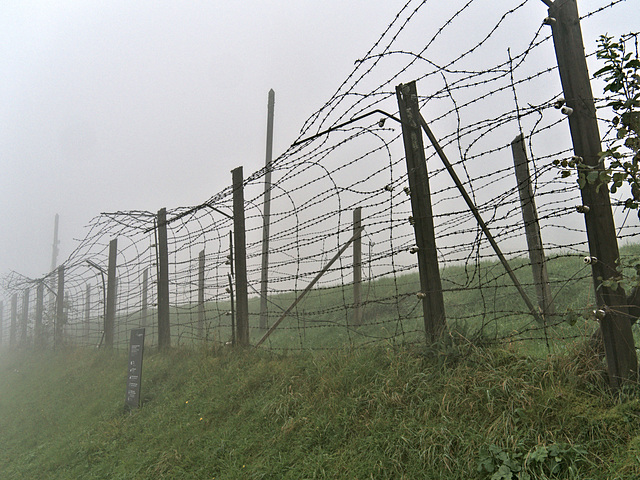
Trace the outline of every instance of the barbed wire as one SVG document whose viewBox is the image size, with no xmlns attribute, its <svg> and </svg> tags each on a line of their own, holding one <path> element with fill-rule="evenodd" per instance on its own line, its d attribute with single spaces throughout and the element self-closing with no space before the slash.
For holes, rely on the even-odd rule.
<svg viewBox="0 0 640 480">
<path fill-rule="evenodd" d="M 485 341 L 517 343 L 544 350 L 590 334 L 595 324 L 589 313 L 595 302 L 590 273 L 583 261 L 588 249 L 582 216 L 574 208 L 581 203 L 575 178 L 561 178 L 552 161 L 572 156 L 566 118 L 554 105 L 561 92 L 550 35 L 542 21 L 545 12 L 529 1 L 505 2 L 501 11 L 488 12 L 477 0 L 440 3 L 437 10 L 447 11 L 436 25 L 425 1 L 408 0 L 328 100 L 303 123 L 296 141 L 268 165 L 243 179 L 251 343 L 265 334 L 260 325 L 260 295 L 264 185 L 266 172 L 271 174 L 271 203 L 266 321 L 272 326 L 353 233 L 353 210 L 361 208 L 365 242 L 359 266 L 353 252 L 346 251 L 266 341 L 264 347 L 279 351 L 341 348 L 345 345 L 363 346 L 381 342 L 413 344 L 425 339 L 416 257 L 410 252 L 415 245 L 401 129 L 375 117 L 344 125 L 351 119 L 378 110 L 397 117 L 396 84 L 416 80 L 421 113 L 436 134 L 477 208 L 528 294 L 536 299 L 536 286 L 532 279 L 517 182 L 514 176 L 511 141 L 519 134 L 524 135 L 556 312 L 539 325 L 523 303 L 433 148 L 425 148 L 448 328 L 455 334 Z M 0 343 L 20 343 L 24 324 L 26 338 L 52 344 L 57 321 L 66 343 L 97 346 L 103 343 L 109 242 L 118 239 L 115 346 L 125 347 L 131 327 L 146 327 L 150 344 L 157 344 L 158 264 L 157 214 L 135 210 L 100 214 L 89 222 L 85 235 L 64 263 L 63 317 L 59 318 L 57 271 L 35 280 L 10 271 L 0 284 Z M 233 217 L 232 186 L 228 186 L 198 205 L 167 209 L 172 343 L 226 344 L 233 338 L 229 281 L 233 278 L 229 258 Z M 639 225 L 620 212 L 619 239 L 633 239 Z M 581 17 L 590 19 L 625 2 L 620 0 L 601 4 Z M 601 124 L 607 124 L 606 98 L 595 98 Z M 354 267 L 361 271 L 361 299 L 354 298 Z M 482 8 L 482 20 L 469 32 L 468 23 L 477 17 Z M 603 142 L 607 144 L 615 132 L 605 128 Z M 42 298 L 25 292 L 42 287 Z M 630 246 L 628 256 L 640 253 L 640 249 Z M 327 129 L 330 133 L 305 140 Z M 18 298 L 27 299 L 23 309 Z"/>
</svg>

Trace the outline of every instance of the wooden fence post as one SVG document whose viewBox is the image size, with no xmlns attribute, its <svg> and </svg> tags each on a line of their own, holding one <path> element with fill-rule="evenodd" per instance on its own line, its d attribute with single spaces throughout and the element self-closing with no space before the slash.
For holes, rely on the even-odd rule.
<svg viewBox="0 0 640 480">
<path fill-rule="evenodd" d="M 233 189 L 234 244 L 235 252 L 236 312 L 237 336 L 236 340 L 240 346 L 249 346 L 248 294 L 246 263 L 246 245 L 245 226 L 244 203 L 243 180 L 243 170 L 241 166 L 232 171 Z"/>
<path fill-rule="evenodd" d="M 27 342 L 27 333 L 29 310 L 29 302 L 30 292 L 28 288 L 24 290 L 23 294 L 22 315 L 20 329 L 20 345 L 24 347 Z"/>
<path fill-rule="evenodd" d="M 197 334 L 199 339 L 203 339 L 205 315 L 204 295 L 205 285 L 205 249 L 199 252 L 198 287 L 198 330 Z"/>
<path fill-rule="evenodd" d="M 36 349 L 40 348 L 44 345 L 43 330 L 43 323 L 44 301 L 44 281 L 40 281 L 37 286 L 36 301 L 36 311 L 34 329 L 34 345 Z"/>
<path fill-rule="evenodd" d="M 297 297 L 294 301 L 282 314 L 256 344 L 255 348 L 259 347 L 275 330 L 278 326 L 293 310 L 296 306 L 314 286 L 320 278 L 324 275 L 340 256 L 344 253 L 354 240 L 356 237 L 361 235 L 361 229 L 356 231 L 355 231 L 351 238 L 339 250 L 328 262 Z"/>
<path fill-rule="evenodd" d="M 607 185 L 599 181 L 594 184 L 587 184 L 581 191 L 583 205 L 588 207 L 585 218 L 596 298 L 600 313 L 600 323 L 611 387 L 617 389 L 626 380 L 636 380 L 638 371 L 638 366 L 631 324 L 629 320 L 623 287 L 612 288 L 608 286 L 606 280 L 618 278 L 619 251 Z M 548 9 L 561 81 L 566 105 L 564 112 L 568 115 L 570 131 L 575 155 L 587 166 L 596 169 L 603 169 L 599 154 L 602 150 L 595 108 L 586 61 L 576 0 L 555 0 Z"/>
<path fill-rule="evenodd" d="M 141 325 L 147 325 L 148 321 L 147 319 L 148 309 L 148 267 L 143 271 L 142 294 L 141 317 Z"/>
<path fill-rule="evenodd" d="M 355 236 L 353 243 L 353 286 L 354 308 L 353 324 L 356 326 L 360 326 L 363 320 L 362 316 L 361 295 L 362 269 L 362 252 L 361 219 L 361 206 L 353 210 L 353 233 Z"/>
<path fill-rule="evenodd" d="M 9 345 L 13 346 L 16 342 L 17 318 L 17 293 L 14 293 L 11 300 L 11 315 L 10 320 L 9 341 Z"/>
<path fill-rule="evenodd" d="M 114 332 L 116 308 L 116 292 L 117 286 L 116 277 L 117 255 L 117 239 L 110 240 L 109 249 L 109 254 L 107 276 L 106 312 L 104 323 L 104 339 L 105 347 L 112 349 L 114 345 Z"/>
<path fill-rule="evenodd" d="M 265 174 L 265 182 L 263 212 L 263 228 L 261 274 L 260 307 L 259 328 L 263 330 L 268 329 L 268 265 L 269 243 L 270 215 L 271 181 L 271 167 L 272 157 L 273 135 L 275 92 L 271 89 L 268 95 L 267 143 L 266 145 Z"/>
<path fill-rule="evenodd" d="M 233 233 L 231 230 L 229 233 L 229 253 L 228 257 L 230 268 L 230 273 L 228 273 L 228 281 L 229 283 L 228 292 L 230 296 L 230 305 L 231 327 L 231 345 L 234 346 L 236 345 L 236 340 L 237 336 L 235 318 L 235 298 L 233 284 L 233 280 L 235 276 L 234 271 L 234 263 L 233 240 Z"/>
<path fill-rule="evenodd" d="M 430 190 L 420 122 L 420 115 L 415 81 L 408 84 L 396 86 L 396 90 L 402 127 L 403 136 L 416 241 L 421 291 L 418 294 L 422 301 L 425 330 L 427 341 L 430 344 L 436 341 L 443 333 L 446 325 L 443 295 L 437 257 L 433 218 L 430 195 Z"/>
<path fill-rule="evenodd" d="M 60 265 L 57 270 L 58 274 L 56 304 L 56 309 L 54 331 L 54 348 L 59 348 L 62 346 L 63 338 L 62 339 L 64 320 L 64 265 Z"/>
<path fill-rule="evenodd" d="M 161 350 L 169 348 L 171 344 L 170 333 L 169 293 L 169 283 L 168 246 L 166 216 L 166 209 L 164 208 L 158 212 L 157 224 L 158 236 L 157 240 L 158 258 L 158 345 Z"/>
<path fill-rule="evenodd" d="M 555 315 L 555 310 L 549 281 L 538 216 L 534 198 L 524 141 L 524 137 L 521 133 L 512 141 L 511 145 L 515 171 L 518 187 L 529 255 L 538 302 L 543 318 Z"/>
</svg>

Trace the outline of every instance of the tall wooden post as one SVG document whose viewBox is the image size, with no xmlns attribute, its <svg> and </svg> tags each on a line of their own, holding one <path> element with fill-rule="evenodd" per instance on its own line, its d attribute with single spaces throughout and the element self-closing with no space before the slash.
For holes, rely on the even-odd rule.
<svg viewBox="0 0 640 480">
<path fill-rule="evenodd" d="M 4 305 L 3 301 L 0 301 L 0 345 L 1 347 L 3 341 L 4 321 Z"/>
<path fill-rule="evenodd" d="M 148 270 L 146 267 L 143 273 L 142 292 L 141 320 L 141 325 L 147 325 L 148 321 L 147 319 L 148 309 Z"/>
<path fill-rule="evenodd" d="M 106 347 L 112 349 L 114 345 L 114 332 L 116 308 L 116 288 L 117 244 L 117 239 L 110 240 L 109 249 L 109 254 L 107 276 L 106 312 L 104 323 L 104 342 Z"/>
<path fill-rule="evenodd" d="M 265 170 L 265 181 L 263 211 L 263 227 L 261 275 L 260 306 L 260 314 L 259 325 L 260 329 L 264 330 L 268 328 L 268 265 L 269 243 L 270 213 L 271 181 L 271 170 L 273 139 L 274 110 L 275 100 L 275 91 L 271 89 L 268 95 L 268 108 L 267 131 L 266 149 Z"/>
<path fill-rule="evenodd" d="M 19 342 L 21 346 L 26 346 L 27 340 L 28 314 L 29 316 L 29 302 L 30 292 L 28 288 L 24 290 L 23 294 L 22 315 L 20 329 L 20 342 Z"/>
<path fill-rule="evenodd" d="M 197 334 L 199 339 L 203 339 L 205 316 L 204 300 L 205 280 L 205 251 L 204 249 L 199 253 L 198 286 L 198 332 Z"/>
<path fill-rule="evenodd" d="M 599 183 L 587 184 L 581 191 L 583 205 L 588 207 L 585 217 L 597 305 L 602 313 L 600 321 L 611 387 L 617 389 L 624 380 L 637 378 L 638 366 L 631 326 L 628 318 L 624 290 L 620 287 L 610 289 L 604 281 L 618 276 L 619 251 L 607 185 Z M 575 155 L 582 158 L 582 162 L 587 166 L 599 169 L 603 168 L 598 154 L 602 151 L 595 108 L 586 61 L 576 0 L 556 0 L 549 7 L 549 13 L 560 76 L 569 116 L 569 124 Z"/>
<path fill-rule="evenodd" d="M 361 288 L 362 278 L 362 252 L 361 219 L 361 206 L 353 210 L 353 233 L 355 237 L 353 243 L 353 285 L 354 309 L 353 324 L 359 327 L 362 323 Z"/>
<path fill-rule="evenodd" d="M 397 86 L 396 90 L 402 128 L 416 241 L 421 291 L 418 295 L 422 300 L 425 329 L 427 342 L 432 343 L 440 337 L 446 325 L 444 303 L 438 264 L 429 184 L 420 121 L 420 115 L 415 81 L 408 84 Z"/>
<path fill-rule="evenodd" d="M 248 298 L 248 293 L 246 263 L 246 245 L 245 226 L 244 203 L 243 180 L 243 170 L 241 166 L 232 171 L 233 189 L 234 244 L 235 248 L 235 258 L 236 308 L 237 341 L 240 346 L 249 346 Z"/>
<path fill-rule="evenodd" d="M 538 302 L 542 316 L 546 319 L 555 314 L 555 310 L 552 299 L 552 295 L 549 281 L 538 216 L 531 182 L 527 156 L 524 141 L 524 137 L 521 133 L 511 143 L 512 152 L 519 193 L 529 255 Z"/>
<path fill-rule="evenodd" d="M 49 297 L 50 312 L 52 312 L 52 317 L 51 319 L 55 321 L 56 297 L 54 293 L 56 290 L 56 277 L 54 273 L 57 267 L 59 248 L 59 239 L 58 235 L 59 229 L 59 215 L 55 213 L 52 252 L 50 271 L 51 275 L 49 287 L 50 296 Z"/>
<path fill-rule="evenodd" d="M 169 294 L 168 238 L 167 237 L 166 209 L 164 208 L 158 212 L 157 224 L 158 234 L 157 244 L 158 252 L 158 345 L 160 349 L 165 349 L 169 348 L 171 343 L 170 334 Z"/>
<path fill-rule="evenodd" d="M 54 331 L 54 348 L 61 348 L 63 341 L 62 331 L 63 333 L 64 317 L 64 265 L 60 265 L 57 270 L 58 276 L 57 285 L 56 308 Z"/>
<path fill-rule="evenodd" d="M 233 284 L 233 278 L 235 277 L 234 270 L 234 263 L 233 240 L 233 233 L 231 230 L 229 233 L 229 256 L 228 256 L 230 268 L 230 272 L 228 275 L 230 302 L 231 328 L 231 345 L 234 346 L 236 345 L 236 341 L 237 335 L 235 318 L 235 298 Z"/>
<path fill-rule="evenodd" d="M 9 339 L 9 343 L 12 347 L 16 343 L 17 325 L 17 293 L 14 293 L 11 300 L 11 313 L 10 322 Z"/>
<path fill-rule="evenodd" d="M 34 327 L 34 347 L 37 349 L 41 348 L 44 344 L 43 333 L 43 322 L 44 300 L 44 282 L 40 281 L 37 286 L 36 299 L 36 311 Z"/>
<path fill-rule="evenodd" d="M 86 340 L 87 345 L 89 344 L 90 328 L 90 322 L 91 300 L 91 285 L 87 283 L 85 293 L 85 300 L 84 323 L 84 336 Z"/>
</svg>

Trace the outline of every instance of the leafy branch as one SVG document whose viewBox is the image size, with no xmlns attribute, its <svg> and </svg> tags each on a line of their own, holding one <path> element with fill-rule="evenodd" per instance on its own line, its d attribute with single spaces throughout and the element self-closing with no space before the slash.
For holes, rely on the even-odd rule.
<svg viewBox="0 0 640 480">
<path fill-rule="evenodd" d="M 578 183 L 581 189 L 588 185 L 606 185 L 611 193 L 615 193 L 626 183 L 630 188 L 630 195 L 624 202 L 624 208 L 637 210 L 640 219 L 640 60 L 638 54 L 638 33 L 630 33 L 616 41 L 607 34 L 600 36 L 598 42 L 597 58 L 605 64 L 593 76 L 605 81 L 604 93 L 608 95 L 608 105 L 613 111 L 614 117 L 609 121 L 617 136 L 606 151 L 600 152 L 600 161 L 598 166 L 585 165 L 578 156 L 568 160 L 555 160 L 553 164 L 562 168 L 561 175 L 564 179 L 573 173 L 569 168 L 578 170 Z M 634 40 L 635 51 L 628 51 L 627 44 Z"/>
</svg>

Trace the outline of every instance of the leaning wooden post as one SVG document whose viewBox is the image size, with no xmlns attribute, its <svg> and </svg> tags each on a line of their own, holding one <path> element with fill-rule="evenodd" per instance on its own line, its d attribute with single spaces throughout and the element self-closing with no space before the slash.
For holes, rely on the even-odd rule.
<svg viewBox="0 0 640 480">
<path fill-rule="evenodd" d="M 64 265 L 60 265 L 57 270 L 58 274 L 56 302 L 56 309 L 54 331 L 54 348 L 61 348 L 63 340 L 62 336 L 64 321 Z"/>
<path fill-rule="evenodd" d="M 550 316 L 555 315 L 555 309 L 553 303 L 543 246 L 538 216 L 534 198 L 523 134 L 519 134 L 511 143 L 512 153 L 519 193 L 529 255 L 538 302 L 542 316 L 545 320 Z"/>
<path fill-rule="evenodd" d="M 112 349 L 114 345 L 114 333 L 116 306 L 116 288 L 117 244 L 117 239 L 110 240 L 109 249 L 109 254 L 107 276 L 106 313 L 104 323 L 104 337 L 105 347 Z"/>
<path fill-rule="evenodd" d="M 296 306 L 314 286 L 317 282 L 329 269 L 335 262 L 344 253 L 354 240 L 356 237 L 361 235 L 361 230 L 356 230 L 352 236 L 328 262 L 297 297 L 294 301 L 283 313 L 255 345 L 255 348 L 259 347 L 275 330 L 278 326 L 293 310 Z"/>
<path fill-rule="evenodd" d="M 422 301 L 426 337 L 429 344 L 437 340 L 443 333 L 446 325 L 443 295 L 437 257 L 433 217 L 430 195 L 430 190 L 420 122 L 420 115 L 415 81 L 410 83 L 396 87 L 397 98 L 402 126 L 411 202 L 416 243 L 421 291 L 417 294 Z"/>
<path fill-rule="evenodd" d="M 170 333 L 169 292 L 169 281 L 168 248 L 166 213 L 166 209 L 164 208 L 157 213 L 157 224 L 158 236 L 157 240 L 158 258 L 158 343 L 159 349 L 163 350 L 169 348 L 171 344 Z"/>
<path fill-rule="evenodd" d="M 28 288 L 24 290 L 23 294 L 22 315 L 20 329 L 20 346 L 26 346 L 27 340 L 28 314 L 29 316 L 29 302 L 30 292 Z"/>
<path fill-rule="evenodd" d="M 270 213 L 271 183 L 271 168 L 272 156 L 273 134 L 275 93 L 273 89 L 270 89 L 268 96 L 267 142 L 266 147 L 265 174 L 265 181 L 263 211 L 263 229 L 261 273 L 260 308 L 260 314 L 259 325 L 260 329 L 264 330 L 268 328 L 268 265 L 269 243 Z"/>
<path fill-rule="evenodd" d="M 361 224 L 361 206 L 353 210 L 353 233 L 355 237 L 353 243 L 353 286 L 354 308 L 353 324 L 359 327 L 362 323 L 361 290 L 362 274 L 362 247 Z"/>
<path fill-rule="evenodd" d="M 11 315 L 10 320 L 9 341 L 9 345 L 13 346 L 16 342 L 17 324 L 17 293 L 14 293 L 11 300 Z"/>
<path fill-rule="evenodd" d="M 243 171 L 241 166 L 232 171 L 233 189 L 234 244 L 235 252 L 236 310 L 237 336 L 237 341 L 240 346 L 249 346 L 248 298 L 247 272 L 246 269 L 246 245 L 245 226 L 244 203 L 243 180 Z"/>
<path fill-rule="evenodd" d="M 203 338 L 205 316 L 204 301 L 205 273 L 205 249 L 199 252 L 198 286 L 198 330 L 197 334 L 199 339 Z"/>
<path fill-rule="evenodd" d="M 611 388 L 617 389 L 626 380 L 636 380 L 638 367 L 633 335 L 626 305 L 625 293 L 622 287 L 612 288 L 607 281 L 618 278 L 619 251 L 607 185 L 598 180 L 595 184 L 587 183 L 581 191 L 590 255 L 597 304 L 598 308 L 596 315 L 600 321 Z M 602 150 L 595 108 L 586 61 L 576 0 L 555 0 L 549 7 L 548 23 L 551 24 L 559 72 L 566 104 L 563 111 L 568 117 L 571 136 L 575 155 L 588 167 L 596 170 L 604 168 L 599 156 Z"/>
</svg>

